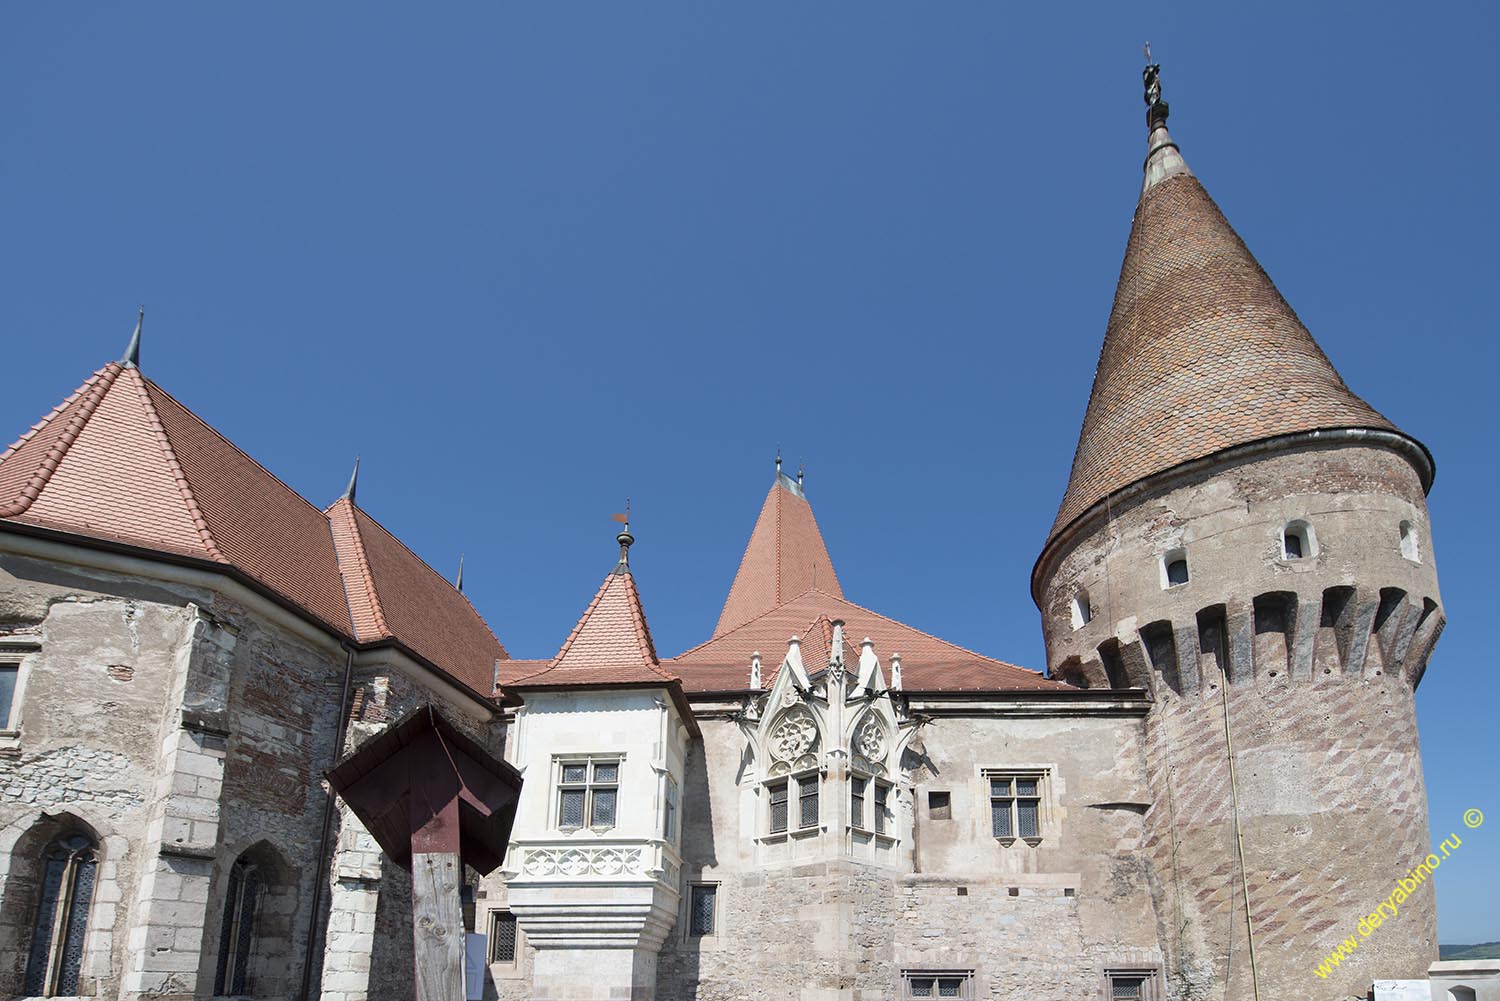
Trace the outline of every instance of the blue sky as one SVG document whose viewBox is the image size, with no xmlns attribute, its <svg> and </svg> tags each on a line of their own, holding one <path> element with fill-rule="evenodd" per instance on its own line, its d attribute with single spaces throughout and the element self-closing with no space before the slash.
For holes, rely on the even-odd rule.
<svg viewBox="0 0 1500 1001">
<path fill-rule="evenodd" d="M 1139 45 L 1151 38 L 1184 154 L 1353 388 L 1435 452 L 1440 468 L 1430 504 L 1449 626 L 1417 697 L 1435 840 L 1476 805 L 1500 821 L 1494 719 L 1500 691 L 1493 650 L 1495 320 L 1496 11 L 1490 6 L 1331 5 L 926 5 L 870 2 L 805 5 L 204 5 L 8 5 L 0 23 L 5 381 L 0 436 L 11 439 L 124 346 L 139 301 L 148 305 L 143 369 L 313 501 L 332 501 L 362 453 L 361 504 L 441 570 L 467 554 L 466 590 L 516 656 L 554 653 L 614 558 L 612 513 L 634 498 L 635 563 L 659 649 L 672 654 L 708 636 L 770 478 L 775 448 L 808 465 L 807 488 L 849 597 L 988 654 L 1041 667 L 1041 636 L 1026 582 L 1063 490 L 1139 184 L 1144 138 Z M 1481 828 L 1437 874 L 1443 941 L 1500 940 L 1498 835 Z"/>
</svg>

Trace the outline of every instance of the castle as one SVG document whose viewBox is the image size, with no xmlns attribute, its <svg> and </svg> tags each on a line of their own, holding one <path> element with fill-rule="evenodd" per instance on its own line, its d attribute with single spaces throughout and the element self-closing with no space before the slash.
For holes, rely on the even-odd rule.
<svg viewBox="0 0 1500 1001">
<path fill-rule="evenodd" d="M 1316 965 L 1428 851 L 1428 828 L 1413 697 L 1443 624 L 1425 497 L 1435 472 L 1429 452 L 1349 390 L 1191 171 L 1170 135 L 1156 67 L 1148 67 L 1144 179 L 1068 487 L 1030 578 L 1046 641 L 1045 673 L 979 655 L 853 603 L 823 542 L 802 482 L 777 468 L 717 623 L 703 643 L 669 658 L 656 651 L 630 561 L 631 532 L 576 627 L 548 660 L 513 659 L 466 599 L 359 506 L 356 481 L 327 509 L 301 498 L 142 373 L 139 338 L 0 455 L 0 991 L 9 996 L 321 998 L 328 1001 L 412 998 L 410 883 L 321 780 L 336 761 L 425 705 L 525 776 L 504 865 L 466 883 L 466 920 L 486 938 L 485 997 L 508 999 L 1107 999 L 1225 1001 L 1363 997 L 1375 978 L 1423 978 L 1437 951 L 1430 881 L 1404 903 L 1397 926 L 1320 975 Z"/>
</svg>

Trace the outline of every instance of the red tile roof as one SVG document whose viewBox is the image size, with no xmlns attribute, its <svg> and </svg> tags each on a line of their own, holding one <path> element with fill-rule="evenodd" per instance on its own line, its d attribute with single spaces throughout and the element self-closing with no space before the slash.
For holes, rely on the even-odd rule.
<svg viewBox="0 0 1500 1001">
<path fill-rule="evenodd" d="M 508 654 L 461 593 L 352 503 L 338 503 L 325 515 L 134 368 L 113 363 L 104 367 L 0 456 L 0 519 L 200 560 L 232 568 L 336 634 L 362 643 L 395 641 L 479 695 L 494 694 L 495 660 Z"/>
<path fill-rule="evenodd" d="M 625 569 L 617 569 L 606 576 L 600 588 L 557 654 L 546 666 L 530 674 L 515 676 L 508 686 L 520 689 L 533 687 L 646 684 L 672 685 L 678 678 L 660 667 L 633 576 Z"/>
<path fill-rule="evenodd" d="M 780 473 L 766 497 L 713 635 L 719 636 L 773 609 L 814 586 L 841 598 L 840 584 L 810 506 L 796 482 Z"/>
<path fill-rule="evenodd" d="M 328 515 L 357 637 L 362 643 L 385 638 L 396 640 L 472 689 L 487 693 L 493 689 L 496 662 L 508 658 L 508 653 L 465 596 L 346 496 L 329 508 Z"/>
<path fill-rule="evenodd" d="M 793 634 L 803 637 L 802 656 L 809 673 L 827 667 L 834 619 L 845 622 L 845 665 L 857 664 L 861 640 L 869 636 L 889 682 L 891 654 L 902 656 L 903 688 L 909 691 L 975 691 L 1070 690 L 1070 686 L 1049 680 L 1040 673 L 975 653 L 821 590 L 810 589 L 750 621 L 664 662 L 664 666 L 679 674 L 687 691 L 739 691 L 747 688 L 751 654 L 761 653 L 763 686 L 769 688 L 786 653 L 788 641 Z"/>
<path fill-rule="evenodd" d="M 1392 424 L 1350 390 L 1198 180 L 1184 169 L 1147 186 L 1138 204 L 1069 482 L 1049 539 L 1106 496 L 1152 475 L 1235 446 L 1294 432 L 1341 428 L 1395 429 Z"/>
</svg>

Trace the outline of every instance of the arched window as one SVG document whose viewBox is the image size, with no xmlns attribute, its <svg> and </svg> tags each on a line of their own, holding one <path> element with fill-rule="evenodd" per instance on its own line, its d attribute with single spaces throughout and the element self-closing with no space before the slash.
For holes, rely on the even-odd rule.
<svg viewBox="0 0 1500 1001">
<path fill-rule="evenodd" d="M 1163 589 L 1186 584 L 1189 580 L 1189 570 L 1185 550 L 1179 549 L 1166 553 L 1162 558 L 1161 568 L 1162 572 L 1162 585 Z"/>
<path fill-rule="evenodd" d="M 1403 520 L 1399 525 L 1400 539 L 1400 550 L 1403 557 L 1413 562 L 1420 562 L 1420 553 L 1418 540 L 1415 528 L 1410 521 Z"/>
<path fill-rule="evenodd" d="M 1302 520 L 1294 520 L 1284 527 L 1282 535 L 1282 557 L 1286 560 L 1298 560 L 1312 557 L 1317 555 L 1316 539 L 1310 523 Z"/>
<path fill-rule="evenodd" d="M 247 993 L 247 978 L 255 940 L 255 922 L 261 887 L 259 867 L 246 856 L 241 856 L 232 866 L 227 887 L 214 992 L 216 996 L 241 995 Z"/>
<path fill-rule="evenodd" d="M 1080 587 L 1076 591 L 1071 603 L 1072 625 L 1075 630 L 1090 622 L 1092 618 L 1092 612 L 1089 593 L 1085 588 Z"/>
<path fill-rule="evenodd" d="M 75 831 L 63 834 L 49 844 L 43 856 L 40 888 L 25 976 L 25 992 L 32 996 L 76 996 L 79 992 L 79 981 L 97 867 L 97 846 L 90 836 Z"/>
</svg>

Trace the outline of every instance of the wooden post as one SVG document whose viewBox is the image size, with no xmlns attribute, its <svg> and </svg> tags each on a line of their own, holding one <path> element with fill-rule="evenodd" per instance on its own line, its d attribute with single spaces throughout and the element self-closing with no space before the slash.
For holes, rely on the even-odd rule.
<svg viewBox="0 0 1500 1001">
<path fill-rule="evenodd" d="M 460 849 L 459 790 L 455 782 L 432 780 L 435 774 L 422 759 L 428 756 L 418 753 L 413 760 L 414 777 L 425 772 L 426 781 L 413 781 L 410 786 L 412 867 L 412 907 L 416 1001 L 465 1001 L 464 966 L 465 932 L 462 919 L 460 889 L 464 878 Z"/>
</svg>

